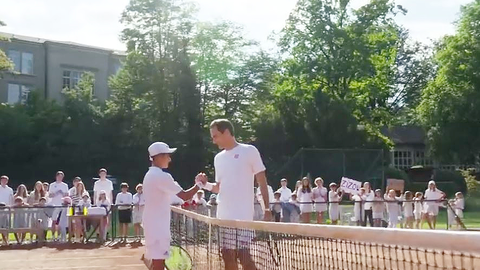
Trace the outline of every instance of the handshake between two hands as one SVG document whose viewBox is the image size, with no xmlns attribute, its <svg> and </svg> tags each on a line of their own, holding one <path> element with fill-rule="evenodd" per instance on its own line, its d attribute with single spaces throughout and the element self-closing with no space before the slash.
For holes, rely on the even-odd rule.
<svg viewBox="0 0 480 270">
<path fill-rule="evenodd" d="M 195 178 L 195 183 L 198 187 L 202 189 L 206 189 L 210 191 L 213 187 L 214 186 L 210 183 L 208 183 L 208 178 L 206 174 L 202 172 L 198 174 L 197 175 Z"/>
</svg>

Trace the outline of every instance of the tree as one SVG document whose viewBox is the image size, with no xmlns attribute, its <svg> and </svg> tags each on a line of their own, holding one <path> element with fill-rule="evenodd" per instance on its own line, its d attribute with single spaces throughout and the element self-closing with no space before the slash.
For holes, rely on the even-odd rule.
<svg viewBox="0 0 480 270">
<path fill-rule="evenodd" d="M 421 122 L 427 130 L 432 154 L 444 162 L 450 162 L 473 163 L 480 152 L 480 139 L 478 135 L 480 130 L 480 76 L 478 72 L 480 65 L 480 49 L 478 45 L 480 41 L 480 25 L 478 21 L 480 17 L 480 1 L 475 1 L 461 8 L 461 16 L 456 26 L 456 33 L 451 36 L 446 36 L 437 46 L 435 56 L 438 71 L 433 81 L 429 83 L 422 95 L 422 99 L 417 111 Z"/>
<path fill-rule="evenodd" d="M 11 71 L 13 68 L 13 64 L 7 56 L 4 51 L 0 49 L 0 77 L 1 79 L 1 74 L 6 71 Z M 2 21 L 0 20 L 0 27 L 7 25 Z M 5 40 L 6 39 L 1 36 L 0 37 L 0 41 L 3 40 Z"/>
<path fill-rule="evenodd" d="M 128 44 L 128 55 L 122 70 L 110 83 L 112 91 L 111 101 L 107 103 L 107 118 L 123 128 L 115 140 L 126 144 L 124 150 L 136 164 L 147 162 L 145 152 L 148 144 L 155 140 L 163 140 L 181 148 L 176 157 L 190 166 L 174 163 L 173 170 L 182 178 L 191 177 L 201 169 L 204 164 L 203 134 L 201 126 L 200 101 L 200 95 L 194 74 L 190 69 L 189 48 L 194 23 L 193 16 L 194 7 L 182 1 L 172 0 L 132 0 L 123 13 L 121 22 L 126 26 L 122 33 L 122 39 Z"/>
<path fill-rule="evenodd" d="M 193 40 L 191 46 L 193 65 L 197 78 L 202 97 L 202 114 L 204 118 L 202 122 L 205 126 L 206 119 L 210 119 L 218 117 L 226 117 L 230 118 L 234 117 L 232 111 L 237 109 L 229 106 L 232 102 L 237 104 L 242 103 L 244 99 L 249 99 L 245 89 L 236 91 L 241 76 L 240 72 L 243 65 L 247 64 L 249 56 L 247 50 L 252 49 L 256 43 L 243 37 L 242 28 L 231 22 L 223 21 L 218 23 L 203 22 L 197 23 Z"/>
</svg>

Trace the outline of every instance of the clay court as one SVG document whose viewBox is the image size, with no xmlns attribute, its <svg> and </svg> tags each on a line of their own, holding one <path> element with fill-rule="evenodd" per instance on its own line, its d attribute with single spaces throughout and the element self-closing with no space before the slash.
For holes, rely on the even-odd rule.
<svg viewBox="0 0 480 270">
<path fill-rule="evenodd" d="M 140 270 L 147 270 L 140 258 L 144 251 L 144 247 L 137 245 L 123 245 L 101 246 L 97 244 L 48 244 L 43 247 L 38 247 L 26 245 L 19 248 L 0 248 L 0 254 L 1 270 L 31 270 L 36 269 L 63 270 L 76 269 L 74 270 L 93 269 L 111 269 L 111 267 L 116 267 L 113 269 Z"/>
</svg>

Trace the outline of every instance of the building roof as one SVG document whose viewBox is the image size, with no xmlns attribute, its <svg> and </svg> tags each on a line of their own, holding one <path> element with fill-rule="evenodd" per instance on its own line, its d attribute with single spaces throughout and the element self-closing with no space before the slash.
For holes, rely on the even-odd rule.
<svg viewBox="0 0 480 270">
<path fill-rule="evenodd" d="M 59 41 L 40 38 L 20 35 L 10 33 L 0 32 L 0 36 L 2 36 L 12 40 L 16 40 L 28 42 L 32 43 L 36 43 L 43 44 L 47 42 L 56 44 L 69 46 L 73 47 L 77 47 L 89 49 L 99 50 L 114 53 L 112 54 L 122 55 L 126 55 L 126 52 L 100 47 L 82 44 L 68 41 Z"/>
<path fill-rule="evenodd" d="M 426 138 L 425 132 L 422 127 L 416 126 L 398 126 L 390 128 L 382 128 L 381 133 L 390 138 L 395 144 L 425 144 Z"/>
</svg>

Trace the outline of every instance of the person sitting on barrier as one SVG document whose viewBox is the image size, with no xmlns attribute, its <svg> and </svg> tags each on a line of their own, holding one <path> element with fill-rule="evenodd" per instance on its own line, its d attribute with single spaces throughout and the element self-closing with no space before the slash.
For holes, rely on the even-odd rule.
<svg viewBox="0 0 480 270">
<path fill-rule="evenodd" d="M 290 213 L 290 222 L 295 223 L 299 223 L 300 221 L 300 208 L 296 193 L 292 193 L 291 198 L 289 202 L 292 206 L 293 208 Z"/>
<path fill-rule="evenodd" d="M 42 240 L 46 239 L 47 234 L 49 226 L 49 221 L 50 217 L 48 212 L 46 208 L 47 199 L 45 197 L 41 197 L 38 203 L 34 205 L 37 209 L 37 213 L 36 218 L 37 218 L 36 222 L 36 226 L 42 229 L 43 233 L 42 235 L 38 235 L 36 236 L 37 240 L 42 239 Z"/>
<path fill-rule="evenodd" d="M 6 204 L 2 202 L 0 202 L 0 229 L 8 229 L 9 227 L 9 219 L 10 215 L 9 210 Z M 2 233 L 2 238 L 5 245 L 9 245 L 9 242 L 8 233 Z"/>
<path fill-rule="evenodd" d="M 275 222 L 280 222 L 282 213 L 282 209 L 280 197 L 281 197 L 281 193 L 277 191 L 277 192 L 274 193 L 274 201 L 271 207 L 272 213 L 272 214 L 274 217 Z"/>
<path fill-rule="evenodd" d="M 18 229 L 23 229 L 28 228 L 27 215 L 27 211 L 29 210 L 25 207 L 29 206 L 24 202 L 24 200 L 21 196 L 17 196 L 14 201 L 13 216 L 13 228 Z M 14 235 L 16 239 L 19 244 L 23 243 L 24 240 L 26 236 L 26 233 L 14 233 Z"/>
</svg>

